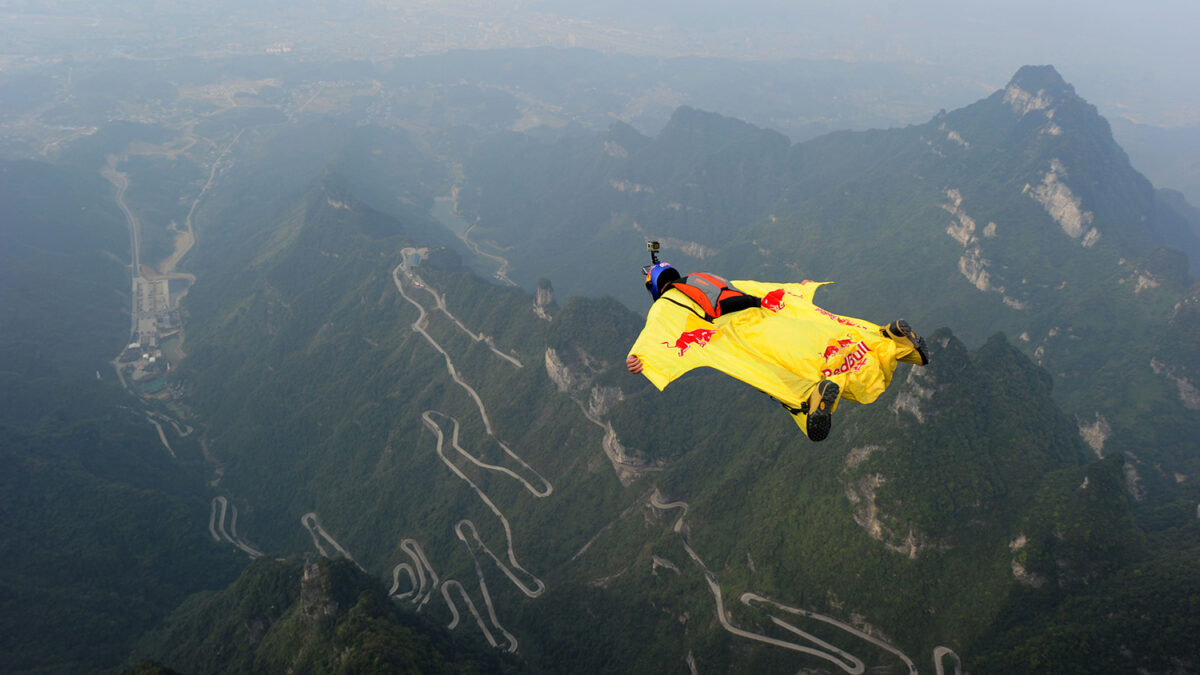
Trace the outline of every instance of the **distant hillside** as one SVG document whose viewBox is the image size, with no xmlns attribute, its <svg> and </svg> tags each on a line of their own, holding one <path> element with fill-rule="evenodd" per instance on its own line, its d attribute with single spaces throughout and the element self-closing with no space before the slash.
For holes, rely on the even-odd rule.
<svg viewBox="0 0 1200 675">
<path fill-rule="evenodd" d="M 1034 612 L 1057 612 L 1083 602 L 1080 631 L 1100 630 L 1113 598 L 1136 596 L 1156 618 L 1171 609 L 1123 582 L 1133 565 L 1180 556 L 1194 545 L 1196 525 L 1165 507 L 1145 525 L 1137 521 L 1128 477 L 1137 469 L 1118 454 L 1096 463 L 1076 420 L 1053 399 L 1053 377 L 1000 334 L 971 350 L 948 330 L 931 333 L 935 362 L 923 371 L 904 366 L 892 391 L 872 406 L 843 406 L 830 440 L 813 446 L 772 401 L 720 376 L 697 374 L 659 394 L 623 371 L 623 358 L 641 320 L 610 297 L 553 302 L 546 282 L 538 295 L 481 281 L 450 250 L 423 246 L 410 235 L 430 224 L 386 216 L 354 198 L 354 185 L 326 175 L 273 218 L 238 257 L 207 260 L 198 273 L 235 281 L 220 295 L 197 288 L 191 355 L 179 375 L 228 470 L 221 480 L 245 513 L 244 526 L 272 552 L 311 550 L 354 561 L 391 582 L 395 600 L 502 650 L 515 650 L 532 669 L 554 671 L 567 662 L 582 670 L 665 671 L 695 662 L 706 668 L 785 673 L 824 662 L 732 633 L 715 620 L 718 593 L 734 627 L 779 641 L 795 639 L 770 617 L 792 622 L 881 672 L 902 672 L 905 657 L 927 664 L 935 647 L 948 647 L 971 664 L 1027 664 L 1047 652 L 1055 665 L 1072 662 L 1066 643 L 1045 644 L 1004 622 Z M 799 620 L 755 601 L 746 592 L 834 620 Z M 1114 648 L 1103 657 L 1125 665 L 1153 662 L 1154 654 Z M 1172 638 L 1162 648 L 1182 659 L 1189 646 Z M 1172 527 L 1186 535 L 1170 544 L 1160 537 Z M 842 625 L 868 632 L 878 643 L 867 640 Z"/>
<path fill-rule="evenodd" d="M 925 124 L 884 131 L 835 133 L 794 146 L 778 134 L 705 112 L 681 107 L 661 134 L 650 139 L 617 124 L 606 134 L 547 145 L 514 135 L 482 141 L 465 164 L 468 188 L 462 190 L 458 208 L 477 225 L 472 236 L 505 252 L 512 277 L 530 288 L 537 277 L 547 277 L 566 294 L 609 292 L 638 309 L 647 302 L 636 276 L 645 237 L 663 240 L 665 258 L 685 269 L 712 269 L 732 278 L 836 280 L 828 295 L 831 310 L 880 320 L 902 314 L 919 326 L 949 325 L 971 345 L 1000 330 L 1056 378 L 1055 398 L 1087 429 L 1096 454 L 1128 452 L 1147 491 L 1172 493 L 1181 485 L 1172 474 L 1198 475 L 1192 440 L 1200 430 L 1194 364 L 1200 357 L 1179 315 L 1197 289 L 1189 271 L 1200 257 L 1200 241 L 1190 207 L 1177 198 L 1163 198 L 1131 165 L 1102 117 L 1050 66 L 1021 68 L 1005 88 L 965 108 L 940 114 Z"/>
<path fill-rule="evenodd" d="M 147 637 L 136 653 L 187 673 L 331 672 L 335 673 L 380 672 L 438 673 L 521 672 L 518 662 L 465 643 L 418 616 L 398 609 L 387 597 L 380 583 L 346 562 L 319 561 L 300 563 L 260 560 L 249 566 L 229 589 L 193 598 L 178 609 L 167 622 L 166 628 Z"/>
<path fill-rule="evenodd" d="M 213 543 L 204 529 L 209 505 L 197 467 L 188 461 L 194 439 L 172 438 L 180 457 L 172 457 L 145 412 L 119 388 L 110 363 L 129 338 L 128 230 L 110 195 L 111 187 L 99 176 L 32 162 L 5 162 L 0 164 L 0 387 L 0 615 L 0 662 L 5 672 L 103 672 L 121 664 L 135 640 L 192 591 L 226 585 L 236 574 L 240 562 L 231 552 Z"/>
<path fill-rule="evenodd" d="M 351 63 L 328 71 L 331 94 L 254 80 L 235 98 L 284 113 L 236 111 L 204 125 L 153 126 L 167 136 L 153 161 L 125 161 L 132 208 L 157 220 L 189 210 L 198 244 L 178 265 L 197 279 L 184 300 L 185 355 L 167 377 L 176 398 L 162 408 L 122 397 L 104 369 L 128 328 L 123 218 L 96 169 L 7 164 L 21 178 L 3 183 L 25 227 L 3 230 L 5 316 L 38 328 L 4 335 L 4 490 L 6 527 L 5 648 L 24 670 L 118 665 L 148 626 L 135 655 L 181 672 L 318 672 L 383 667 L 596 672 L 909 672 L 960 666 L 969 673 L 1195 671 L 1194 602 L 1200 541 L 1196 384 L 1200 379 L 1200 289 L 1189 275 L 1192 207 L 1151 187 L 1131 166 L 1100 115 L 1049 67 L 1025 67 L 989 98 L 900 130 L 836 133 L 800 143 L 747 123 L 685 105 L 654 138 L 622 123 L 603 133 L 512 132 L 513 93 L 450 86 L 427 98 L 337 76 L 405 76 Z M 811 444 L 776 402 L 725 376 L 700 370 L 659 392 L 623 366 L 648 304 L 641 282 L 645 237 L 659 237 L 667 260 L 744 279 L 836 279 L 815 298 L 825 309 L 882 322 L 904 315 L 930 339 L 931 365 L 900 367 L 890 390 L 871 406 L 841 405 L 828 440 Z M 63 161 L 88 156 L 149 130 L 118 125 L 62 150 Z M 237 102 L 192 89 L 176 112 L 228 110 Z M 82 284 L 56 272 L 91 269 Z M 180 425 L 153 429 L 168 412 Z"/>
</svg>

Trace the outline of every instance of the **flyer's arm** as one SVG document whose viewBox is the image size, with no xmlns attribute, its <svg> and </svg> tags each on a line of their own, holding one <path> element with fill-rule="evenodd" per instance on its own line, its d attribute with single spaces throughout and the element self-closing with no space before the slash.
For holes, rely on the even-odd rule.
<svg viewBox="0 0 1200 675">
<path fill-rule="evenodd" d="M 641 368 L 640 373 L 661 391 L 671 382 L 694 368 L 709 365 L 702 350 L 690 350 L 682 357 L 675 345 L 686 328 L 690 316 L 694 317 L 685 307 L 669 302 L 660 301 L 653 304 L 647 316 L 646 324 L 628 353 L 627 368 L 636 373 L 629 357 L 635 357 Z"/>
</svg>

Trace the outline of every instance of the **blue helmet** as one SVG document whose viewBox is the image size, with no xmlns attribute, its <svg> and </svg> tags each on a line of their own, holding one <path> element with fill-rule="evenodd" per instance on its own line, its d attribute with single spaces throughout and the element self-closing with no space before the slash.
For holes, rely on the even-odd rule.
<svg viewBox="0 0 1200 675">
<path fill-rule="evenodd" d="M 678 271 L 667 262 L 661 262 L 642 268 L 646 275 L 645 284 L 648 291 L 653 299 L 657 300 L 670 282 L 682 278 Z"/>
</svg>

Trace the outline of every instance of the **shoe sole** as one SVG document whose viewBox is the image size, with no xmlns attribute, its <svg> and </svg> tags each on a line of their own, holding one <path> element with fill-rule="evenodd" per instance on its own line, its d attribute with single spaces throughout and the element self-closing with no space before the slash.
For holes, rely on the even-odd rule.
<svg viewBox="0 0 1200 675">
<path fill-rule="evenodd" d="M 818 442 L 824 440 L 828 435 L 831 429 L 831 409 L 840 392 L 839 386 L 832 381 L 824 380 L 818 384 L 818 390 L 819 400 L 814 409 L 809 412 L 806 427 L 807 434 L 811 441 Z"/>
<path fill-rule="evenodd" d="M 916 334 L 907 322 L 903 319 L 899 319 L 887 328 L 890 333 L 894 329 L 912 344 L 916 351 L 920 361 L 909 361 L 905 359 L 900 360 L 922 366 L 928 365 L 929 361 L 924 338 Z"/>
</svg>

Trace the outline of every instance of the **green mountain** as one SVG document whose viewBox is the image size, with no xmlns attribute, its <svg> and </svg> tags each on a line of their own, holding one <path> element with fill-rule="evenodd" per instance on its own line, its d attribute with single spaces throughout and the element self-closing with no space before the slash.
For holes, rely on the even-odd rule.
<svg viewBox="0 0 1200 675">
<path fill-rule="evenodd" d="M 1193 642 L 1199 540 L 1194 441 L 1200 289 L 1188 275 L 1194 218 L 1186 203 L 1155 192 L 1130 166 L 1101 117 L 1049 68 L 1023 68 L 1002 92 L 907 129 L 834 134 L 796 145 L 776 132 L 686 107 L 653 139 L 622 123 L 601 134 L 526 135 L 484 127 L 423 129 L 373 123 L 379 108 L 341 101 L 343 114 L 238 114 L 207 127 L 180 125 L 166 145 L 207 147 L 209 178 L 196 165 L 127 157 L 119 135 L 89 140 L 64 159 L 120 155 L 135 212 L 176 219 L 187 203 L 198 246 L 179 264 L 197 279 L 185 298 L 186 355 L 167 378 L 178 398 L 167 412 L 196 427 L 172 463 L 150 435 L 146 446 L 186 478 L 168 488 L 193 511 L 178 521 L 223 561 L 238 548 L 258 557 L 228 589 L 192 596 L 140 642 L 134 657 L 184 672 L 344 670 L 399 667 L 556 672 L 909 672 L 959 664 L 971 672 L 1190 671 L 1200 664 Z M 640 251 L 644 237 L 661 238 L 673 262 L 733 276 L 774 280 L 837 279 L 816 301 L 831 311 L 885 321 L 903 314 L 929 336 L 933 359 L 926 369 L 901 366 L 891 389 L 872 406 L 842 405 L 829 440 L 812 445 L 775 402 L 726 377 L 698 371 L 660 393 L 624 369 L 625 352 L 641 327 Z M 53 438 L 18 458 L 30 467 L 59 450 L 64 425 L 53 418 L 39 429 Z M 130 574 L 174 580 L 173 549 Z M 212 577 L 190 576 L 209 589 L 233 575 L 195 556 Z M 127 655 L 129 640 L 101 637 L 85 642 Z M 482 102 L 439 98 L 456 116 Z M 288 97 L 261 90 L 253 103 L 270 108 Z M 182 593 L 148 603 L 162 618 Z M 148 186 L 183 191 L 178 205 Z M 204 516 L 223 549 L 203 539 Z M 141 512 L 123 522 L 142 527 L 153 516 Z M 88 522 L 50 511 L 52 523 Z M 4 611 L 50 604 L 35 597 Z M 106 186 L 92 174 L 97 205 Z M 330 560 L 293 564 L 302 553 Z"/>
<path fill-rule="evenodd" d="M 1056 378 L 1055 399 L 1087 429 L 1097 454 L 1127 452 L 1149 495 L 1178 488 L 1174 474 L 1196 476 L 1197 411 L 1194 334 L 1177 317 L 1197 289 L 1188 269 L 1200 256 L 1195 216 L 1182 200 L 1158 195 L 1113 141 L 1108 123 L 1049 66 L 1022 68 L 1005 89 L 969 106 L 904 129 L 835 133 L 794 146 L 777 133 L 691 109 L 680 109 L 657 138 L 646 138 L 619 124 L 607 134 L 549 145 L 504 138 L 480 145 L 465 165 L 466 183 L 458 203 L 479 241 L 492 242 L 512 264 L 508 274 L 526 286 L 545 276 L 570 295 L 603 288 L 633 307 L 645 306 L 630 253 L 647 237 L 663 240 L 667 259 L 686 269 L 709 268 L 732 278 L 837 280 L 827 296 L 830 310 L 868 317 L 905 316 L 917 326 L 949 325 L 971 345 L 1002 331 Z"/>
<path fill-rule="evenodd" d="M 36 162 L 0 162 L 0 198 L 6 216 L 0 220 L 0 516 L 0 661 L 5 672 L 102 672 L 122 663 L 134 641 L 192 592 L 227 585 L 241 565 L 232 552 L 214 544 L 203 528 L 210 511 L 198 461 L 188 462 L 195 438 L 177 437 L 168 427 L 161 440 L 154 426 L 165 410 L 145 407 L 119 389 L 109 361 L 124 347 L 129 335 L 128 231 L 103 178 Z"/>
<path fill-rule="evenodd" d="M 1135 171 L 1112 138 L 1108 123 L 1049 66 L 1021 68 L 1006 88 L 977 103 L 907 128 L 830 134 L 795 146 L 778 133 L 692 108 L 679 108 L 658 136 L 648 139 L 626 125 L 616 124 L 605 134 L 541 144 L 521 134 L 499 135 L 479 143 L 463 168 L 470 188 L 462 191 L 459 208 L 470 219 L 479 218 L 479 233 L 515 250 L 510 258 L 516 277 L 537 275 L 539 269 L 572 284 L 581 271 L 607 285 L 616 281 L 616 269 L 603 273 L 608 257 L 570 275 L 570 256 L 553 255 L 564 233 L 585 234 L 596 244 L 632 239 L 638 232 L 678 240 L 681 260 L 708 259 L 737 242 L 744 248 L 766 235 L 790 236 L 789 240 L 760 242 L 767 253 L 731 255 L 726 264 L 770 268 L 768 244 L 790 244 L 778 250 L 795 265 L 805 265 L 831 246 L 853 244 L 852 238 L 881 230 L 939 243 L 954 254 L 953 241 L 946 241 L 947 211 L 955 205 L 976 221 L 995 212 L 1010 219 L 1008 227 L 1039 233 L 1044 249 L 1058 232 L 1090 253 L 1111 244 L 1122 256 L 1143 253 L 1158 245 L 1168 245 L 1193 255 L 1198 249 L 1196 227 L 1155 211 L 1153 187 Z M 998 223 L 990 243 L 996 248 L 1009 238 L 1001 221 L 984 221 Z M 959 255 L 942 264 L 955 270 Z M 988 269 L 993 276 L 1001 272 L 998 262 Z"/>
<path fill-rule="evenodd" d="M 1001 335 L 971 352 L 948 331 L 933 334 L 934 365 L 906 371 L 886 397 L 870 407 L 844 406 L 833 437 L 817 447 L 797 435 L 789 418 L 766 398 L 722 377 L 697 375 L 661 394 L 623 372 L 623 354 L 639 327 L 639 318 L 612 299 L 574 299 L 561 307 L 524 292 L 479 281 L 450 250 L 414 248 L 406 233 L 429 224 L 396 220 L 357 201 L 342 178 L 327 176 L 267 230 L 274 235 L 215 276 L 247 279 L 231 302 L 207 304 L 199 290 L 191 318 L 200 327 L 180 375 L 195 409 L 211 422 L 207 437 L 227 468 L 220 483 L 250 519 L 254 541 L 280 553 L 313 547 L 392 577 L 394 595 L 432 617 L 520 654 L 534 670 L 554 670 L 569 662 L 584 670 L 675 670 L 693 662 L 738 670 L 789 671 L 827 661 L 737 637 L 714 619 L 715 584 L 735 628 L 786 642 L 773 618 L 788 619 L 742 594 L 754 594 L 846 624 L 810 621 L 799 628 L 885 672 L 903 668 L 907 657 L 927 663 L 933 648 L 947 645 L 970 663 L 1029 663 L 1036 639 L 998 630 L 998 622 L 1034 608 L 1048 613 L 1081 596 L 1098 612 L 1123 585 L 1110 579 L 1138 561 L 1157 560 L 1166 544 L 1154 545 L 1134 518 L 1121 456 L 1092 464 L 1076 423 L 1052 398 L 1052 377 Z M 1138 664 L 1152 655 L 1118 653 L 1112 658 Z M 1169 653 L 1187 654 L 1187 643 L 1167 640 Z M 686 501 L 683 519 L 662 505 Z M 471 627 L 466 597 L 480 614 Z"/>
<path fill-rule="evenodd" d="M 320 673 L 388 672 L 393 673 L 450 673 L 519 672 L 518 662 L 470 644 L 393 605 L 379 581 L 366 575 L 349 562 L 320 560 L 302 563 L 262 560 L 252 563 L 228 589 L 192 597 L 171 616 L 165 628 L 146 637 L 140 649 L 160 654 L 161 662 L 180 665 L 188 673 L 250 673 L 273 672 Z"/>
</svg>

